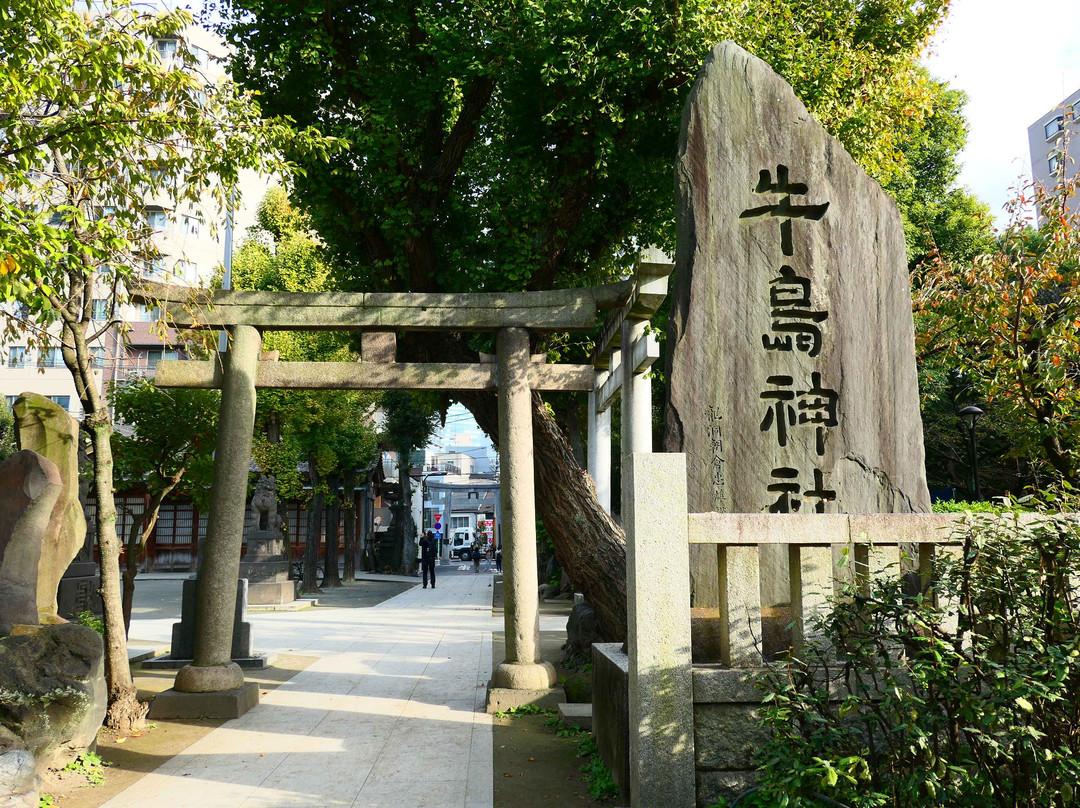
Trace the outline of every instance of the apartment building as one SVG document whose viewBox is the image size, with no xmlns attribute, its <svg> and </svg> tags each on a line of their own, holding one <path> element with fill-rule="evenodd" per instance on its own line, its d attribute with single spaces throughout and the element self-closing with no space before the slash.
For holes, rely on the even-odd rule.
<svg viewBox="0 0 1080 808">
<path fill-rule="evenodd" d="M 254 222 L 256 208 L 270 183 L 252 172 L 242 172 L 239 191 L 241 206 L 235 216 L 235 227 L 207 200 L 204 204 L 178 206 L 167 194 L 146 195 L 143 211 L 146 222 L 154 230 L 153 241 L 159 255 L 143 267 L 144 278 L 179 285 L 206 286 L 224 262 L 227 237 L 231 231 L 242 235 Z M 92 346 L 96 377 L 103 392 L 111 382 L 120 382 L 134 375 L 152 375 L 159 360 L 184 357 L 184 348 L 174 330 L 160 328 L 158 311 L 144 306 L 119 303 L 105 287 L 98 289 L 92 304 L 93 323 L 103 326 L 116 317 L 124 325 L 104 331 Z M 16 312 L 0 310 L 0 399 L 10 405 L 22 392 L 36 392 L 52 398 L 78 419 L 83 416 L 72 378 L 62 359 L 59 346 L 37 351 L 24 337 L 5 337 L 5 319 Z M 218 79 L 225 73 L 214 57 L 224 54 L 224 44 L 208 32 L 196 27 L 183 32 L 183 41 L 199 60 L 198 68 L 210 79 Z M 152 44 L 165 63 L 176 58 L 181 38 L 162 38 Z"/>
<path fill-rule="evenodd" d="M 1052 108 L 1028 127 L 1028 136 L 1033 178 L 1046 189 L 1053 188 L 1063 177 L 1067 179 L 1075 177 L 1077 173 L 1077 161 L 1080 157 L 1080 119 L 1077 115 L 1080 110 L 1080 88 Z M 1080 212 L 1080 200 L 1073 196 L 1069 204 L 1072 213 Z"/>
</svg>

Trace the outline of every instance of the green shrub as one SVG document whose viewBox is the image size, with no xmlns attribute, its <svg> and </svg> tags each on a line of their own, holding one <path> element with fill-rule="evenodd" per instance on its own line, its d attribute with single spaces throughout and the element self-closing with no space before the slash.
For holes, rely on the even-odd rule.
<svg viewBox="0 0 1080 808">
<path fill-rule="evenodd" d="M 770 676 L 762 714 L 775 735 L 760 752 L 761 788 L 739 804 L 743 806 L 813 806 L 843 804 L 853 808 L 947 806 L 951 808 L 1064 808 L 1077 805 L 1080 776 L 1080 633 L 1077 623 L 1078 594 L 1073 584 L 1080 579 L 1080 524 L 1060 515 L 1040 525 L 976 516 L 968 520 L 961 554 L 938 553 L 933 587 L 917 592 L 899 576 L 876 580 L 861 591 L 851 586 L 838 594 L 830 613 L 816 624 L 823 642 L 809 645 Z"/>
<path fill-rule="evenodd" d="M 104 623 L 102 617 L 90 611 L 86 610 L 75 615 L 74 622 L 92 629 L 104 636 Z"/>
</svg>

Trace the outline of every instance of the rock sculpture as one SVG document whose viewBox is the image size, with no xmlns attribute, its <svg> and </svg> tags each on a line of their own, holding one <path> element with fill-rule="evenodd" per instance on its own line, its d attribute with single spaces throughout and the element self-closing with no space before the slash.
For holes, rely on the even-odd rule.
<svg viewBox="0 0 1080 808">
<path fill-rule="evenodd" d="M 16 434 L 20 448 L 30 450 L 49 459 L 58 468 L 63 487 L 53 509 L 52 517 L 42 545 L 37 592 L 37 605 L 40 622 L 60 622 L 57 601 L 57 589 L 62 576 L 83 545 L 86 532 L 86 523 L 79 497 L 78 458 L 78 423 L 61 407 L 44 396 L 34 393 L 24 393 L 15 401 Z"/>
<path fill-rule="evenodd" d="M 43 538 L 52 527 L 54 507 L 63 489 L 60 473 L 54 463 L 31 451 L 24 450 L 16 453 L 0 464 L 0 546 L 0 636 L 10 635 L 17 627 L 38 626 L 38 603 L 39 569 Z"/>
</svg>

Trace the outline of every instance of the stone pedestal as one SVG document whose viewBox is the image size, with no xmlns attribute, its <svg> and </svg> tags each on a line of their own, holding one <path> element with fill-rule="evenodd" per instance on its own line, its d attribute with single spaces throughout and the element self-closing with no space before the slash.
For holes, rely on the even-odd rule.
<svg viewBox="0 0 1080 808">
<path fill-rule="evenodd" d="M 247 551 L 240 561 L 240 577 L 248 581 L 247 601 L 249 605 L 280 605 L 294 601 L 295 583 L 288 579 L 288 563 L 284 554 L 284 539 L 276 530 L 259 530 L 246 537 Z"/>
<path fill-rule="evenodd" d="M 190 578 L 183 582 L 181 622 L 173 624 L 171 650 L 169 655 L 142 662 L 143 669 L 179 669 L 191 663 L 193 658 L 199 601 L 198 597 L 199 583 L 198 579 Z M 245 621 L 247 606 L 248 580 L 238 578 L 236 592 L 231 653 L 231 661 L 244 668 L 266 668 L 271 659 L 266 655 L 253 655 L 251 647 L 251 625 Z"/>
</svg>

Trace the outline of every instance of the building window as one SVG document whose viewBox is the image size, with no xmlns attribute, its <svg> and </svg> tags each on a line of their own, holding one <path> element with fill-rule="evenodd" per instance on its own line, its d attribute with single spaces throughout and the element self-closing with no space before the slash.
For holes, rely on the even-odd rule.
<svg viewBox="0 0 1080 808">
<path fill-rule="evenodd" d="M 461 529 L 465 529 L 469 527 L 469 516 L 453 516 L 451 519 L 451 530 Z"/>
<path fill-rule="evenodd" d="M 160 309 L 157 307 L 149 308 L 142 304 L 136 305 L 136 320 L 142 322 L 153 322 L 160 319 Z"/>
<path fill-rule="evenodd" d="M 96 368 L 101 368 L 104 366 L 105 356 L 105 348 L 101 346 L 91 347 L 91 352 L 92 366 Z"/>
<path fill-rule="evenodd" d="M 1050 175 L 1055 176 L 1059 174 L 1062 168 L 1063 163 L 1060 155 L 1054 155 L 1049 158 L 1048 164 Z"/>
<path fill-rule="evenodd" d="M 175 350 L 151 349 L 146 352 L 147 360 L 147 368 L 151 370 L 155 369 L 157 365 L 162 359 L 173 360 L 179 358 L 179 352 Z"/>
<path fill-rule="evenodd" d="M 146 208 L 145 214 L 148 225 L 155 230 L 163 231 L 167 224 L 167 216 L 165 210 L 158 208 Z"/>
<path fill-rule="evenodd" d="M 1059 115 L 1044 125 L 1045 138 L 1048 140 L 1054 137 L 1063 130 L 1063 116 Z"/>
<path fill-rule="evenodd" d="M 182 278 L 189 282 L 194 283 L 198 281 L 198 272 L 197 265 L 193 262 L 182 260 L 175 262 L 174 269 L 174 275 Z"/>
<path fill-rule="evenodd" d="M 177 39 L 155 39 L 153 46 L 164 63 L 165 62 L 175 59 L 177 54 L 179 42 Z"/>
<path fill-rule="evenodd" d="M 200 233 L 201 221 L 198 217 L 192 216 L 184 216 L 183 219 L 184 232 L 187 236 L 198 237 Z"/>
<path fill-rule="evenodd" d="M 8 361 L 8 366 L 14 368 L 20 368 L 25 367 L 28 359 L 28 349 L 24 346 L 13 346 L 9 348 Z"/>
<path fill-rule="evenodd" d="M 18 398 L 18 395 L 8 395 L 4 398 L 6 398 L 6 402 L 9 409 L 13 409 L 15 403 Z"/>
<path fill-rule="evenodd" d="M 61 349 L 53 347 L 39 353 L 38 366 L 44 368 L 52 368 L 63 367 L 64 365 Z"/>
<path fill-rule="evenodd" d="M 70 409 L 70 396 L 51 395 L 47 397 L 52 401 L 60 406 L 66 411 Z"/>
<path fill-rule="evenodd" d="M 103 321 L 108 319 L 108 301 L 105 299 L 93 299 L 92 302 L 91 319 L 99 321 Z"/>
</svg>

